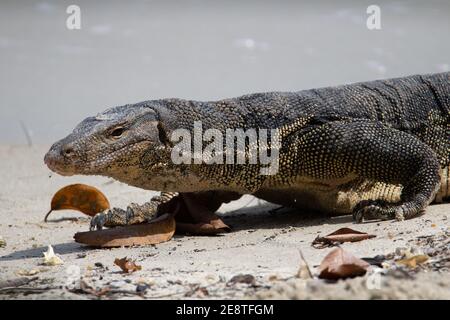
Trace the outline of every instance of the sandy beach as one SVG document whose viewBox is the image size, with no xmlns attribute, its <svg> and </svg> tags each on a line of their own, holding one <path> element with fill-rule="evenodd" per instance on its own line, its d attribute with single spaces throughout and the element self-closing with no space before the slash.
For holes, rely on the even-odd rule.
<svg viewBox="0 0 450 320">
<path fill-rule="evenodd" d="M 385 275 L 375 289 L 367 284 L 369 275 L 331 284 L 319 279 L 303 280 L 296 277 L 301 262 L 299 249 L 314 273 L 321 261 L 332 248 L 314 249 L 310 243 L 319 235 L 326 235 L 344 226 L 377 235 L 375 238 L 355 243 L 345 243 L 341 247 L 358 257 L 373 257 L 394 252 L 398 248 L 417 247 L 428 252 L 439 242 L 432 242 L 433 237 L 443 237 L 449 226 L 450 204 L 431 205 L 424 216 L 404 222 L 389 221 L 354 225 L 350 217 L 318 217 L 311 213 L 285 209 L 271 212 L 276 206 L 248 197 L 221 207 L 220 212 L 225 222 L 234 228 L 232 233 L 214 237 L 176 236 L 169 242 L 147 247 L 104 249 L 93 249 L 73 242 L 74 233 L 88 229 L 89 219 L 76 211 L 55 211 L 51 219 L 74 218 L 80 219 L 43 223 L 43 217 L 49 209 L 51 197 L 60 187 L 77 182 L 93 185 L 103 191 L 113 206 L 124 207 L 131 202 L 144 203 L 153 193 L 138 189 L 102 177 L 61 177 L 50 172 L 42 162 L 47 146 L 0 146 L 0 175 L 2 183 L 0 187 L 0 235 L 6 242 L 6 246 L 0 248 L 0 280 L 14 279 L 29 273 L 28 278 L 39 277 L 25 286 L 31 290 L 0 291 L 0 299 L 20 298 L 25 299 L 93 299 L 98 297 L 71 289 L 68 279 L 79 275 L 93 288 L 116 287 L 121 293 L 102 296 L 106 299 L 149 298 L 162 298 L 181 299 L 185 298 L 232 299 L 253 297 L 262 298 L 299 298 L 303 299 L 340 298 L 372 299 L 377 298 L 429 298 L 450 299 L 450 279 L 448 271 L 448 256 L 435 256 L 430 261 L 442 260 L 441 268 L 424 268 L 411 277 L 399 274 Z M 126 256 L 142 266 L 142 270 L 131 274 L 123 274 L 113 261 Z M 64 264 L 52 267 L 42 266 L 43 254 L 50 244 L 63 260 Z M 252 284 L 241 283 L 230 285 L 229 280 L 238 274 L 250 274 L 256 279 Z M 146 290 L 144 294 L 137 294 L 136 289 L 144 283 Z M 431 239 L 426 243 L 416 244 L 421 239 Z"/>
<path fill-rule="evenodd" d="M 220 208 L 224 221 L 234 229 L 231 233 L 213 237 L 175 236 L 171 241 L 153 246 L 110 249 L 92 249 L 74 242 L 73 234 L 89 229 L 89 218 L 75 211 L 55 211 L 50 218 L 61 220 L 44 224 L 43 219 L 49 209 L 52 196 L 59 188 L 74 183 L 84 183 L 97 187 L 108 197 L 112 206 L 124 208 L 131 202 L 144 203 L 155 194 L 102 177 L 62 177 L 49 171 L 43 162 L 44 155 L 52 143 L 66 136 L 82 120 L 108 108 L 148 100 L 174 97 L 203 101 L 234 97 L 249 93 L 273 91 L 294 91 L 356 82 L 449 71 L 450 2 L 443 0 L 377 1 L 381 11 L 381 29 L 372 30 L 367 27 L 369 2 L 353 0 L 331 1 L 215 1 L 189 0 L 77 1 L 81 11 L 81 27 L 75 31 L 67 27 L 67 3 L 55 0 L 37 0 L 23 1 L 1 0 L 0 8 L 0 299 L 137 299 L 150 298 L 187 299 L 291 298 L 302 299 L 450 299 L 449 233 L 450 204 L 433 205 L 419 218 L 402 222 L 388 221 L 354 225 L 350 216 L 330 218 L 296 210 L 272 210 L 279 207 L 248 196 Z M 315 275 L 319 264 L 333 248 L 315 249 L 310 244 L 316 237 L 326 235 L 342 227 L 349 227 L 376 235 L 374 239 L 343 244 L 342 248 L 361 258 L 388 256 L 411 249 L 429 255 L 429 260 L 414 271 L 384 271 L 383 276 L 369 273 L 361 277 L 332 283 L 316 279 L 307 280 L 296 277 L 301 263 L 299 249 Z M 113 261 L 126 256 L 142 266 L 142 270 L 129 274 L 122 274 Z M 40 265 L 49 244 L 65 263 L 51 267 Z M 4 281 L 25 278 L 31 282 L 10 289 Z M 230 284 L 232 277 L 245 274 L 248 283 Z M 97 293 L 77 287 L 82 282 Z"/>
</svg>

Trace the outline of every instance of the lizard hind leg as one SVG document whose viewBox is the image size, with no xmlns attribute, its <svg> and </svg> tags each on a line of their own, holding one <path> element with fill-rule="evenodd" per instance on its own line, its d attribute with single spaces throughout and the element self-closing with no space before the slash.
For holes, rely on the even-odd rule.
<svg viewBox="0 0 450 320">
<path fill-rule="evenodd" d="M 424 208 L 432 202 L 435 198 L 441 185 L 440 182 L 441 177 L 439 167 L 439 163 L 436 157 L 431 153 L 423 153 L 424 157 L 421 163 L 417 165 L 416 172 L 411 171 L 411 178 L 404 180 L 402 189 L 400 199 L 396 204 L 381 200 L 365 200 L 357 204 L 353 211 L 353 215 L 356 222 L 361 222 L 365 220 L 381 219 L 382 220 L 395 219 L 401 221 L 401 220 L 413 218 L 420 215 L 424 212 Z"/>
<path fill-rule="evenodd" d="M 414 136 L 376 122 L 361 120 L 331 122 L 303 134 L 298 140 L 299 157 L 302 173 L 308 176 L 331 180 L 333 177 L 337 177 L 352 173 L 363 179 L 402 186 L 399 201 L 387 201 L 381 196 L 367 200 L 362 200 L 353 207 L 353 216 L 356 222 L 377 219 L 395 219 L 400 220 L 412 218 L 422 213 L 424 208 L 433 200 L 440 185 L 440 166 L 437 156 L 430 147 Z"/>
</svg>

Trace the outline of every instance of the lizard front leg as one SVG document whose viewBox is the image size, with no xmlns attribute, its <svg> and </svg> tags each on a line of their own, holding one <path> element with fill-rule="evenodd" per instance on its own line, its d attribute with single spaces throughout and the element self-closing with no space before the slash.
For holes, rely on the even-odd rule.
<svg viewBox="0 0 450 320">
<path fill-rule="evenodd" d="M 199 223 L 209 223 L 217 227 L 218 232 L 222 229 L 227 232 L 228 227 L 220 221 L 217 221 L 217 217 L 214 213 L 221 205 L 237 199 L 241 197 L 239 193 L 224 191 L 207 191 L 203 192 L 188 193 L 166 192 L 162 192 L 160 196 L 155 196 L 148 202 L 142 205 L 134 204 L 130 204 L 126 210 L 118 208 L 114 208 L 100 213 L 92 218 L 89 230 L 100 229 L 104 227 L 114 227 L 142 223 L 149 221 L 162 214 L 167 213 L 177 215 L 177 228 L 181 230 L 186 229 L 187 225 Z"/>
<path fill-rule="evenodd" d="M 379 181 L 402 186 L 400 201 L 396 203 L 389 203 L 381 199 L 363 200 L 353 208 L 353 215 L 356 222 L 374 219 L 394 219 L 401 220 L 411 218 L 420 214 L 423 210 L 433 199 L 440 185 L 440 165 L 436 155 L 431 148 L 412 135 L 383 125 L 381 123 L 362 120 L 340 121 L 322 125 L 298 137 L 295 142 L 299 151 L 297 155 L 301 174 L 325 181 L 335 181 L 350 176 L 354 176 L 373 181 Z"/>
<path fill-rule="evenodd" d="M 98 213 L 91 219 L 90 226 L 90 230 L 101 229 L 104 227 L 114 227 L 141 223 L 149 221 L 155 218 L 160 212 L 163 205 L 167 203 L 179 195 L 175 192 L 162 192 L 161 195 L 153 197 L 150 201 L 141 205 L 131 203 L 126 210 L 119 208 L 114 208 Z"/>
</svg>

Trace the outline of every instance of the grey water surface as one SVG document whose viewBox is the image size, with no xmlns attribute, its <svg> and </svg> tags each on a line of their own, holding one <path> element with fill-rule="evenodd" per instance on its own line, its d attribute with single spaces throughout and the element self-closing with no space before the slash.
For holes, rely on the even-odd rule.
<svg viewBox="0 0 450 320">
<path fill-rule="evenodd" d="M 263 91 L 291 91 L 338 84 L 423 73 L 450 71 L 450 1 L 397 1 L 359 0 L 349 1 L 219 1 L 215 0 L 157 1 L 84 1 L 79 0 L 61 1 L 0 1 L 0 140 L 1 144 L 50 143 L 66 135 L 82 119 L 112 106 L 166 97 L 176 97 L 200 100 L 216 99 Z M 73 3 L 81 8 L 81 30 L 69 30 L 66 26 L 66 8 Z M 381 8 L 381 30 L 369 30 L 366 25 L 367 16 L 366 9 L 373 3 Z"/>
</svg>

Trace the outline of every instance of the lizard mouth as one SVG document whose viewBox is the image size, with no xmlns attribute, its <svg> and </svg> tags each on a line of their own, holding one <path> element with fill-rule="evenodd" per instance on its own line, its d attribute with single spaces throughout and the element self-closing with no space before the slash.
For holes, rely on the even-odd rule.
<svg viewBox="0 0 450 320">
<path fill-rule="evenodd" d="M 100 170 L 111 162 L 111 159 L 115 159 L 121 156 L 127 155 L 128 156 L 136 149 L 142 148 L 147 142 L 145 141 L 139 141 L 110 152 L 88 163 L 81 163 L 73 158 L 68 159 L 61 154 L 59 147 L 52 147 L 47 153 L 44 158 L 44 162 L 51 171 L 63 176 L 72 176 L 78 174 L 96 174 Z"/>
<path fill-rule="evenodd" d="M 108 153 L 103 156 L 96 159 L 90 163 L 89 167 L 95 168 L 99 170 L 103 167 L 109 165 L 107 164 L 111 162 L 111 160 L 107 161 L 107 159 L 116 159 L 125 156 L 129 159 L 130 157 L 134 152 L 136 150 L 142 149 L 144 146 L 148 145 L 148 141 L 142 140 L 143 141 L 139 141 L 132 143 L 131 143 Z"/>
<path fill-rule="evenodd" d="M 44 162 L 50 170 L 60 175 L 65 176 L 71 176 L 75 174 L 73 166 L 69 164 L 67 164 L 61 156 L 56 154 L 53 150 L 51 150 L 45 155 L 44 160 Z"/>
</svg>

